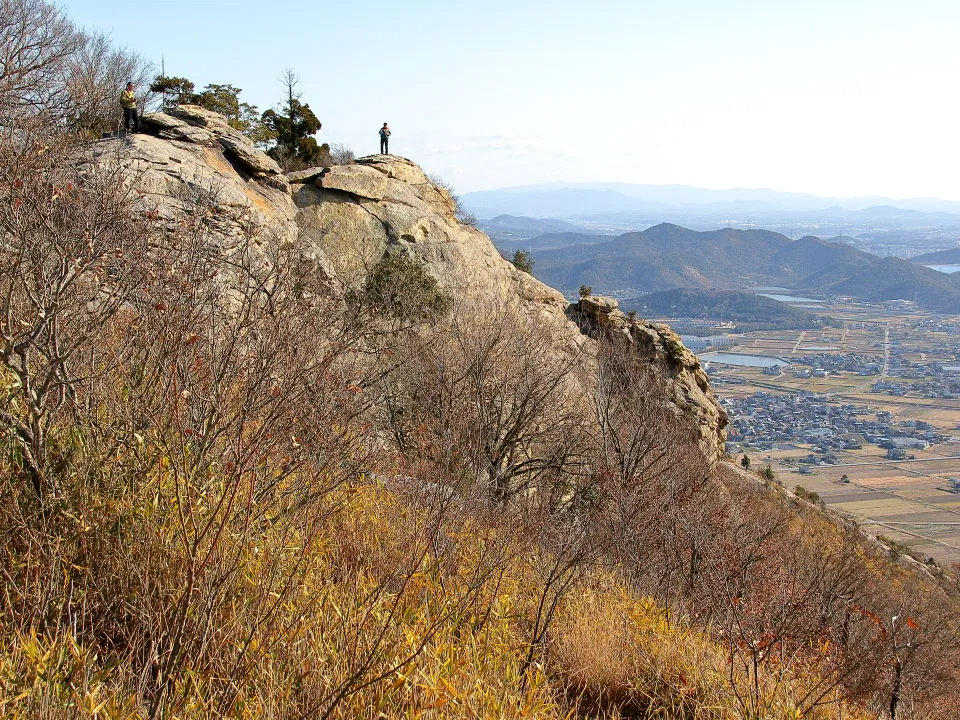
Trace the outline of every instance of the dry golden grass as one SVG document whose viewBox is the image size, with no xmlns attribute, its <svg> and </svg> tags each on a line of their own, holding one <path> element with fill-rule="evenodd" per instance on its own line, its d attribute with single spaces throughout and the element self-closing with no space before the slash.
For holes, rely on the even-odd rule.
<svg viewBox="0 0 960 720">
<path fill-rule="evenodd" d="M 321 717 L 324 709 L 337 718 L 550 718 L 585 717 L 740 719 L 735 691 L 744 678 L 730 679 L 725 649 L 646 597 L 638 596 L 607 571 L 592 571 L 581 589 L 562 603 L 541 660 L 525 668 L 526 630 L 536 602 L 535 568 L 524 560 L 517 538 L 460 516 L 446 535 L 445 563 L 426 556 L 412 564 L 409 556 L 427 520 L 426 513 L 378 485 L 345 490 L 343 511 L 330 520 L 299 592 L 287 599 L 278 621 L 246 650 L 256 656 L 227 708 L 221 705 L 225 686 L 231 684 L 226 665 L 190 666 L 180 672 L 163 716 L 183 720 L 218 717 L 243 718 Z M 12 720 L 73 718 L 128 719 L 147 717 L 139 682 L 122 656 L 99 654 L 79 644 L 69 633 L 46 638 L 32 633 L 4 633 L 0 646 L 0 714 Z M 800 718 L 791 702 L 809 678 L 777 678 L 764 676 L 764 696 L 770 720 Z M 348 694 L 331 710 L 330 694 L 356 672 L 358 660 L 378 632 L 386 637 L 364 681 L 382 673 L 382 679 Z M 464 602 L 473 571 L 489 560 L 493 544 L 503 558 L 515 558 L 501 575 L 486 577 L 484 591 Z M 228 642 L 243 642 L 245 625 L 242 602 L 218 618 Z M 243 571 L 252 584 L 267 570 L 255 553 L 248 553 Z M 834 706 L 803 717 L 840 718 Z M 868 717 L 845 709 L 843 718 Z"/>
</svg>

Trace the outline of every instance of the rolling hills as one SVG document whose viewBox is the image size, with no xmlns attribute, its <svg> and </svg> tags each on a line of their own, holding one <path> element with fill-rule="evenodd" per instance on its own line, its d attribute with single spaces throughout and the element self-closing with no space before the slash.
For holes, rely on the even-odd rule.
<svg viewBox="0 0 960 720">
<path fill-rule="evenodd" d="M 794 240 L 772 231 L 728 229 L 701 233 L 664 222 L 639 233 L 628 233 L 612 239 L 581 235 L 582 245 L 535 252 L 535 272 L 541 280 L 571 295 L 582 285 L 589 285 L 597 291 L 625 296 L 681 288 L 744 290 L 757 286 L 782 286 L 800 291 L 843 296 L 874 302 L 901 298 L 910 299 L 933 311 L 960 312 L 960 284 L 950 276 L 908 261 L 890 257 L 882 258 L 846 245 L 809 236 Z"/>
<path fill-rule="evenodd" d="M 486 233 L 503 252 L 510 252 L 520 249 L 531 251 L 557 248 L 579 243 L 586 228 L 580 225 L 560 220 L 508 215 L 500 215 L 491 219 L 480 221 L 477 226 Z M 609 235 L 600 238 L 609 239 Z"/>
</svg>

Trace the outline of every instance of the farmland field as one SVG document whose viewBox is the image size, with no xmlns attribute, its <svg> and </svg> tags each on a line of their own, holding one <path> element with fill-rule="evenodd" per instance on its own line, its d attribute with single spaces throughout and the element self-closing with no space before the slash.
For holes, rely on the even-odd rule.
<svg viewBox="0 0 960 720">
<path fill-rule="evenodd" d="M 722 401 L 744 402 L 759 395 L 807 397 L 810 392 L 832 408 L 855 406 L 869 412 L 869 419 L 884 416 L 895 431 L 918 435 L 916 421 L 938 438 L 929 448 L 910 448 L 901 459 L 889 459 L 887 449 L 865 439 L 857 448 L 845 447 L 824 454 L 824 447 L 798 438 L 757 443 L 754 438 L 743 442 L 736 437 L 737 416 L 731 412 L 731 441 L 727 449 L 733 455 L 749 454 L 754 461 L 771 464 L 780 482 L 791 490 L 798 485 L 817 494 L 826 505 L 857 520 L 865 530 L 906 547 L 917 557 L 945 564 L 960 562 L 960 491 L 950 481 L 960 478 L 960 386 L 956 394 L 949 391 L 953 380 L 941 366 L 960 366 L 960 318 L 935 316 L 919 312 L 886 312 L 882 308 L 828 303 L 816 312 L 832 318 L 838 327 L 729 334 L 720 352 L 781 358 L 785 362 L 780 375 L 759 367 L 740 367 L 711 361 L 708 368 L 715 391 Z M 819 364 L 842 363 L 852 358 L 864 368 L 861 372 L 841 369 L 822 371 Z M 818 452 L 831 460 L 828 465 L 818 459 Z"/>
</svg>

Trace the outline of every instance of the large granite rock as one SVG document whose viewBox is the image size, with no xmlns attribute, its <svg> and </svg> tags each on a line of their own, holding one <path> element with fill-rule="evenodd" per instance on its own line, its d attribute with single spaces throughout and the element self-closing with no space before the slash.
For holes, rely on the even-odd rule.
<svg viewBox="0 0 960 720">
<path fill-rule="evenodd" d="M 278 164 L 271 158 L 256 147 L 251 140 L 229 125 L 225 118 L 219 114 L 198 106 L 182 105 L 168 111 L 170 115 L 192 126 L 203 128 L 213 135 L 226 152 L 227 156 L 244 170 L 281 189 L 286 189 L 287 182 Z"/>
<path fill-rule="evenodd" d="M 285 174 L 288 182 L 292 184 L 301 184 L 313 182 L 328 168 L 323 167 L 314 167 L 301 170 L 288 172 Z"/>
<path fill-rule="evenodd" d="M 513 303 L 524 312 L 562 318 L 567 303 L 562 295 L 505 261 L 485 234 L 456 220 L 456 204 L 447 191 L 430 183 L 421 169 L 407 159 L 379 155 L 360 159 L 354 164 L 329 168 L 310 182 L 292 184 L 293 194 L 298 210 L 297 223 L 303 238 L 323 249 L 346 286 L 362 285 L 366 271 L 388 252 L 403 252 L 423 261 L 444 289 L 456 297 L 483 297 L 496 304 Z M 579 335 L 570 324 L 571 336 Z"/>
<path fill-rule="evenodd" d="M 215 145 L 216 137 L 210 132 L 202 128 L 191 125 L 184 121 L 164 113 L 153 113 L 142 116 L 141 121 L 142 129 L 163 139 L 177 140 L 204 145 Z"/>
<path fill-rule="evenodd" d="M 388 181 L 385 175 L 373 168 L 362 165 L 342 165 L 328 168 L 314 180 L 314 184 L 326 190 L 334 190 L 344 192 L 359 198 L 374 200 L 382 200 L 386 194 Z"/>
<path fill-rule="evenodd" d="M 146 210 L 157 213 L 161 219 L 174 222 L 196 213 L 199 207 L 210 207 L 208 222 L 211 229 L 225 239 L 247 237 L 252 232 L 263 232 L 280 238 L 296 236 L 295 216 L 296 210 L 289 192 L 257 176 L 240 173 L 221 144 L 204 135 L 195 135 L 196 141 L 185 140 L 191 134 L 182 126 L 154 116 L 146 131 L 156 132 L 157 136 L 142 133 L 130 135 L 125 138 L 99 141 L 91 146 L 90 153 L 93 162 L 105 164 L 121 164 L 135 184 L 140 197 L 139 204 Z M 177 139 L 165 139 L 161 134 L 175 135 Z M 185 126 L 194 132 L 200 128 Z"/>
<path fill-rule="evenodd" d="M 590 365 L 596 345 L 590 337 L 600 331 L 622 333 L 657 369 L 676 408 L 698 424 L 704 450 L 709 457 L 721 456 L 727 418 L 715 399 L 699 362 L 667 326 L 627 319 L 612 298 L 588 297 L 572 305 L 558 292 L 506 262 L 485 234 L 458 221 L 456 203 L 448 191 L 433 184 L 416 164 L 397 156 L 375 155 L 349 165 L 310 169 L 284 176 L 275 163 L 215 113 L 192 106 L 182 106 L 165 114 L 151 116 L 144 126 L 149 134 L 97 143 L 93 153 L 102 162 L 125 162 L 147 205 L 172 221 L 195 211 L 198 202 L 214 203 L 210 229 L 227 237 L 248 238 L 250 226 L 262 228 L 275 238 L 298 238 L 338 291 L 362 287 L 369 271 L 388 253 L 401 252 L 421 261 L 447 294 L 480 307 L 485 306 L 525 314 L 544 328 L 544 341 L 560 352 L 584 362 L 583 382 L 590 382 Z"/>
</svg>

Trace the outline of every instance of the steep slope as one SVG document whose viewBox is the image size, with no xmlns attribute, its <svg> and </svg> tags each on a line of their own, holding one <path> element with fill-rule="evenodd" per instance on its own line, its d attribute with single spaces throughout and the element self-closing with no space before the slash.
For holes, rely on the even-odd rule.
<svg viewBox="0 0 960 720">
<path fill-rule="evenodd" d="M 144 209 L 174 222 L 196 210 L 198 203 L 209 206 L 212 226 L 226 244 L 248 240 L 251 226 L 265 239 L 297 238 L 308 247 L 317 266 L 330 280 L 331 292 L 342 294 L 362 287 L 371 269 L 385 257 L 398 252 L 420 261 L 443 289 L 454 298 L 526 315 L 543 327 L 545 344 L 562 355 L 579 352 L 588 364 L 594 346 L 579 324 L 567 318 L 571 308 L 562 294 L 505 261 L 485 234 L 456 220 L 456 204 L 447 191 L 432 184 L 417 165 L 400 157 L 379 155 L 360 159 L 354 164 L 307 170 L 283 176 L 273 162 L 215 114 L 192 106 L 182 106 L 171 113 L 145 116 L 143 125 L 151 134 L 97 143 L 91 153 L 97 162 L 122 162 L 140 193 Z M 699 427 L 704 449 L 711 458 L 722 454 L 726 420 L 695 357 L 689 354 L 668 327 L 636 322 L 630 332 L 644 339 L 643 352 L 658 369 L 667 396 Z"/>
</svg>

